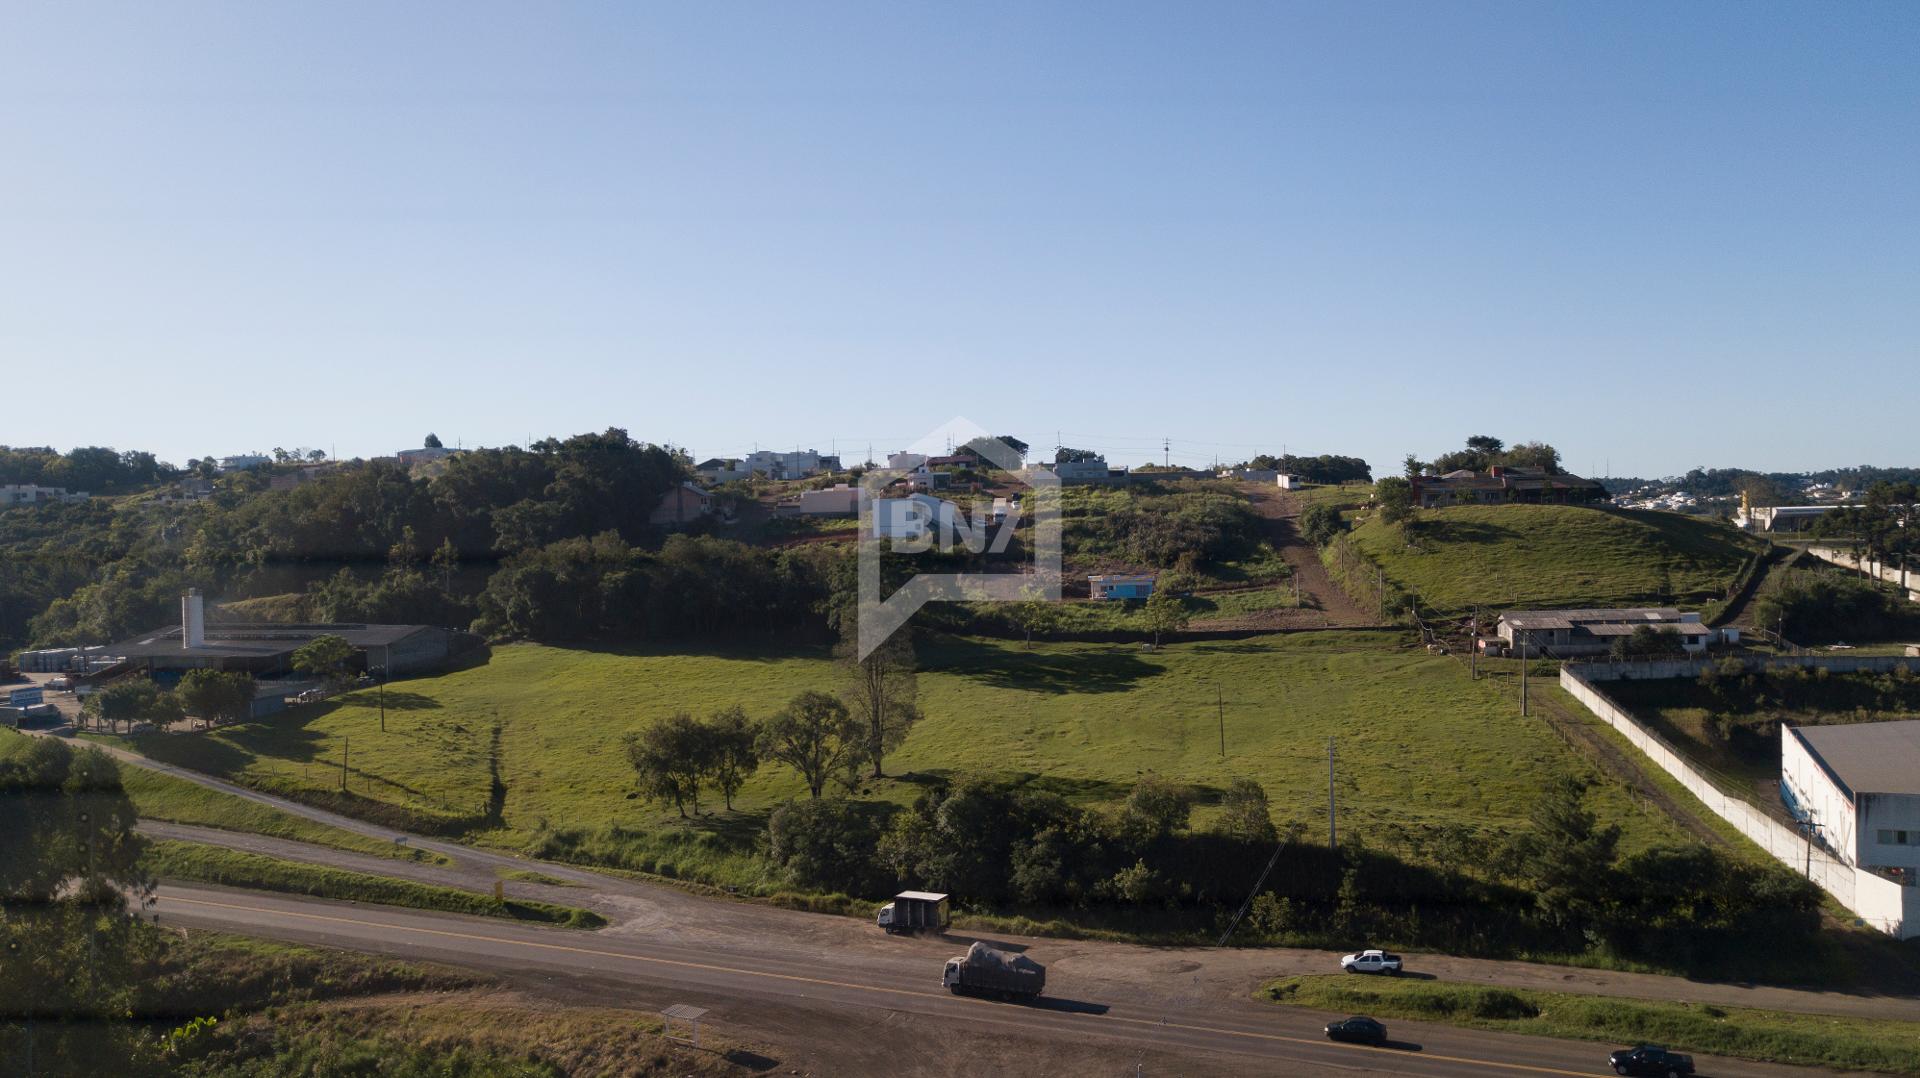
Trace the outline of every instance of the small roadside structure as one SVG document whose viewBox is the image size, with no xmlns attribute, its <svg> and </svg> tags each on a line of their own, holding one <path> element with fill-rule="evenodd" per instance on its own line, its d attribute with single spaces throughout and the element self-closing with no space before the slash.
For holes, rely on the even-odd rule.
<svg viewBox="0 0 1920 1078">
<path fill-rule="evenodd" d="M 905 891 L 896 895 L 894 899 L 880 908 L 876 916 L 876 923 L 890 934 L 906 934 L 922 931 L 944 931 L 950 924 L 949 896 L 943 893 Z"/>
<path fill-rule="evenodd" d="M 1156 579 L 1155 574 L 1111 574 L 1089 576 L 1090 597 L 1095 600 L 1143 600 L 1149 598 L 1153 591 Z"/>
<path fill-rule="evenodd" d="M 694 1047 L 699 1047 L 699 1021 L 709 1010 L 684 1004 L 676 1004 L 660 1011 L 664 1021 L 663 1036 L 669 1039 L 687 1041 Z M 690 1029 L 690 1037 L 679 1037 L 674 1034 L 674 1025 L 675 1021 L 685 1021 Z"/>
</svg>

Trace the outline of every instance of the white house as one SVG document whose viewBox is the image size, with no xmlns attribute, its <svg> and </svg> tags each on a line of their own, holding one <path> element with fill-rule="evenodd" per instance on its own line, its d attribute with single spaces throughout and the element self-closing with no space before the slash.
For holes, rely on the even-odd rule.
<svg viewBox="0 0 1920 1078">
<path fill-rule="evenodd" d="M 944 533 L 960 543 L 968 543 L 969 534 L 985 540 L 990 514 L 984 511 L 977 520 L 970 519 L 966 511 L 956 503 L 921 493 L 914 493 L 904 497 L 873 501 L 875 538 L 917 542 L 936 532 Z"/>
<path fill-rule="evenodd" d="M 232 455 L 221 458 L 218 467 L 220 472 L 239 471 L 244 471 L 266 466 L 272 462 L 270 456 L 254 453 Z"/>
<path fill-rule="evenodd" d="M 843 483 L 829 488 L 802 492 L 798 501 L 798 511 L 801 515 L 814 516 L 856 516 L 859 510 L 860 488 Z"/>
<path fill-rule="evenodd" d="M 1299 489 L 1307 485 L 1306 481 L 1299 476 L 1285 473 L 1277 473 L 1275 480 L 1279 489 Z"/>
<path fill-rule="evenodd" d="M 1807 826 L 1814 841 L 1848 864 L 1912 888 L 1920 878 L 1920 719 L 1821 726 L 1782 726 L 1781 798 L 1790 812 Z"/>
<path fill-rule="evenodd" d="M 816 451 L 779 452 L 760 449 L 739 461 L 739 467 L 745 474 L 759 474 L 774 480 L 798 480 L 817 474 L 839 470 L 841 465 L 838 456 L 820 454 Z"/>
</svg>

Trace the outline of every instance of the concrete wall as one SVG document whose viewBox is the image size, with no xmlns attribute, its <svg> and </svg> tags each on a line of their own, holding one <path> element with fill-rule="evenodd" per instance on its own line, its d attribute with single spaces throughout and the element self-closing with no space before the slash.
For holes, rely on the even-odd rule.
<svg viewBox="0 0 1920 1078">
<path fill-rule="evenodd" d="M 1914 657 L 1886 656 L 1794 655 L 1737 657 L 1747 673 L 1758 672 L 1765 669 L 1791 667 L 1824 668 L 1836 673 L 1886 673 L 1901 667 L 1914 674 L 1920 674 L 1920 664 Z M 1597 683 L 1618 680 L 1694 678 L 1710 666 L 1716 667 L 1726 659 L 1620 662 L 1591 662 L 1579 664 L 1580 673 L 1586 680 Z"/>
<path fill-rule="evenodd" d="M 1697 797 L 1708 808 L 1783 863 L 1799 871 L 1874 928 L 1900 938 L 1920 937 L 1920 887 L 1904 887 L 1871 873 L 1858 870 L 1809 843 L 1801 835 L 1760 808 L 1719 789 L 1708 776 L 1679 752 L 1604 695 L 1594 682 L 1614 679 L 1605 667 L 1569 664 L 1562 666 L 1561 686 Z M 1701 663 L 1673 662 L 1620 665 L 1642 667 L 1691 668 L 1696 675 Z M 1690 676 L 1684 673 L 1668 673 L 1667 677 Z"/>
</svg>

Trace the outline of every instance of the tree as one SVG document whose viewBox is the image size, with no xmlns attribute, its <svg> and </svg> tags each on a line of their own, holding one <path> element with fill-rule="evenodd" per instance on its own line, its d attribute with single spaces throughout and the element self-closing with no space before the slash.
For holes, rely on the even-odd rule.
<svg viewBox="0 0 1920 1078">
<path fill-rule="evenodd" d="M 1657 657 L 1678 654 L 1684 651 L 1682 640 L 1678 633 L 1648 625 L 1636 626 L 1629 636 L 1615 638 L 1610 650 L 1612 659 L 1620 660 Z"/>
<path fill-rule="evenodd" d="M 1317 546 L 1324 546 L 1345 530 L 1345 523 L 1338 508 L 1325 503 L 1315 503 L 1305 508 L 1299 519 L 1299 532 L 1304 539 Z"/>
<path fill-rule="evenodd" d="M 1057 447 L 1055 455 L 1055 463 L 1070 463 L 1102 459 L 1101 454 L 1097 451 L 1064 447 Z"/>
<path fill-rule="evenodd" d="M 188 671 L 182 678 L 175 692 L 186 712 L 199 717 L 210 725 L 222 720 L 243 720 L 250 717 L 252 704 L 256 694 L 256 685 L 252 674 L 240 671 L 219 671 L 202 668 Z"/>
<path fill-rule="evenodd" d="M 123 1074 L 137 1033 L 126 1020 L 139 966 L 158 945 L 153 929 L 126 915 L 130 899 L 140 909 L 150 903 L 154 884 L 140 863 L 146 844 L 136 832 L 137 813 L 122 786 L 117 765 L 97 748 L 76 751 L 58 740 L 35 738 L 0 763 L 0 803 L 7 806 L 6 826 L 0 828 L 0 977 L 0 999 L 6 1000 L 7 1022 L 0 1026 L 0 1044 L 5 1044 L 21 1019 L 35 1022 L 35 1057 L 51 1065 L 46 1074 Z M 18 1066 L 18 1050 L 0 1050 L 0 1057 Z"/>
<path fill-rule="evenodd" d="M 813 798 L 819 798 L 828 782 L 862 760 L 866 731 L 841 701 L 825 693 L 810 689 L 797 695 L 761 727 L 758 745 L 760 755 L 786 764 L 799 773 Z"/>
<path fill-rule="evenodd" d="M 306 458 L 311 462 L 317 463 L 325 460 L 327 455 L 325 450 L 315 448 L 309 451 Z"/>
<path fill-rule="evenodd" d="M 990 437 L 983 436 L 969 440 L 962 448 L 970 450 L 989 463 L 996 463 L 990 453 L 994 440 L 1002 443 L 1023 459 L 1030 448 L 1029 443 L 1009 435 Z"/>
<path fill-rule="evenodd" d="M 923 716 L 917 705 L 917 679 L 914 653 L 907 627 L 903 627 L 863 658 L 856 658 L 856 642 L 851 636 L 843 641 L 841 651 L 847 682 L 843 695 L 852 716 L 864 728 L 863 760 L 871 766 L 872 777 L 883 777 L 883 756 L 903 743 L 910 729 Z"/>
<path fill-rule="evenodd" d="M 1147 627 L 1153 634 L 1156 647 L 1164 633 L 1176 632 L 1185 629 L 1191 620 L 1184 600 L 1167 587 L 1155 587 L 1141 610 Z"/>
<path fill-rule="evenodd" d="M 1476 435 L 1466 438 L 1466 446 L 1470 449 L 1486 454 L 1490 457 L 1497 456 L 1503 452 L 1505 446 L 1501 438 L 1483 435 Z"/>
<path fill-rule="evenodd" d="M 1412 454 L 1407 454 L 1403 460 L 1403 477 L 1407 482 L 1420 477 L 1429 466 Z"/>
<path fill-rule="evenodd" d="M 1385 477 L 1375 485 L 1375 499 L 1379 506 L 1382 521 L 1390 525 L 1399 524 L 1413 517 L 1415 510 L 1411 483 L 1404 479 L 1396 477 Z"/>
<path fill-rule="evenodd" d="M 760 760 L 757 744 L 758 730 L 743 708 L 736 706 L 715 712 L 708 721 L 709 773 L 716 788 L 722 792 L 727 809 L 731 811 L 731 800 L 745 782 L 758 768 Z"/>
<path fill-rule="evenodd" d="M 1036 633 L 1044 634 L 1059 626 L 1061 613 L 1057 604 L 1038 598 L 1028 598 L 1010 605 L 1011 617 L 1015 625 L 1022 631 L 1026 647 L 1030 649 L 1033 638 Z"/>
<path fill-rule="evenodd" d="M 1531 882 L 1538 908 L 1550 922 L 1580 934 L 1597 921 L 1605 909 L 1605 890 L 1611 877 L 1621 831 L 1617 825 L 1599 826 L 1596 817 L 1584 807 L 1585 782 L 1564 776 L 1552 782 L 1530 812 L 1531 830 L 1518 838 L 1513 845 L 1513 861 L 1521 876 Z"/>
<path fill-rule="evenodd" d="M 1146 838 L 1155 838 L 1186 830 L 1189 824 L 1193 795 L 1189 788 L 1171 782 L 1160 775 L 1150 772 L 1137 781 L 1127 797 L 1123 812 L 1131 827 Z"/>
<path fill-rule="evenodd" d="M 436 434 L 430 432 L 425 437 L 423 443 L 423 447 L 429 449 L 440 449 L 444 448 L 442 441 Z"/>
<path fill-rule="evenodd" d="M 350 678 L 354 649 L 345 639 L 336 635 L 321 635 L 296 650 L 290 658 L 294 670 L 319 678 L 333 684 L 343 683 Z"/>
<path fill-rule="evenodd" d="M 802 886 L 858 894 L 876 889 L 887 882 L 875 878 L 876 850 L 881 840 L 870 806 L 849 800 L 835 799 L 823 801 L 789 802 L 774 810 L 767 823 L 768 859 L 783 871 L 789 881 Z"/>
<path fill-rule="evenodd" d="M 686 712 L 677 712 L 638 733 L 628 733 L 623 743 L 630 764 L 636 772 L 639 790 L 644 797 L 662 804 L 672 803 L 684 819 L 687 815 L 686 806 L 691 803 L 694 817 L 699 815 L 699 792 L 702 782 L 714 769 L 715 755 L 709 728 L 697 722 Z"/>
<path fill-rule="evenodd" d="M 1223 800 L 1223 813 L 1214 826 L 1219 832 L 1244 841 L 1258 843 L 1271 843 L 1277 838 L 1277 831 L 1272 821 L 1267 794 L 1257 781 L 1242 776 L 1232 781 Z"/>
<path fill-rule="evenodd" d="M 108 724 L 109 729 L 117 731 L 119 724 L 145 720 L 163 727 L 179 721 L 182 713 L 180 703 L 175 697 L 144 677 L 134 677 L 114 684 L 87 697 L 83 705 L 83 713 L 91 715 L 96 721 Z"/>
</svg>

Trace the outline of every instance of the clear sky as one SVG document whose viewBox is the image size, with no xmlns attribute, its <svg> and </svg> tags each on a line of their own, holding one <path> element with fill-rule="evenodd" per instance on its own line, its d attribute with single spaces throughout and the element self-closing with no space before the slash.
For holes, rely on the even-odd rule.
<svg viewBox="0 0 1920 1078">
<path fill-rule="evenodd" d="M 1911 3 L 908 4 L 11 3 L 0 17 L 0 443 L 152 448 L 168 459 L 301 444 L 365 456 L 441 438 L 487 446 L 613 426 L 705 456 L 794 445 L 884 454 L 957 414 L 1048 448 L 1058 439 L 1137 465 L 1173 437 L 1176 463 L 1270 450 L 1362 454 L 1385 473 L 1479 433 L 1557 443 L 1572 470 L 1661 475 L 1700 465 L 1792 469 L 1920 462 L 1920 9 Z"/>
</svg>

